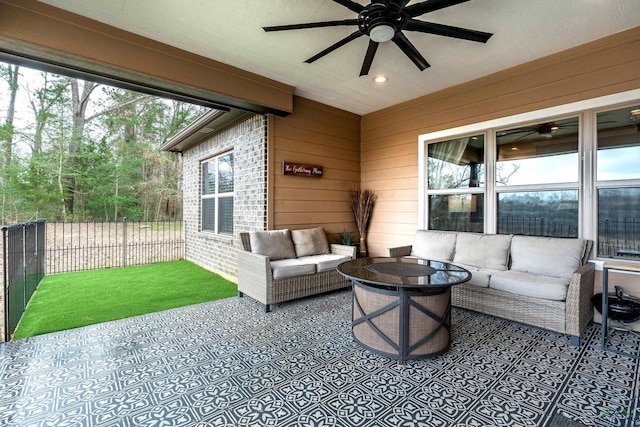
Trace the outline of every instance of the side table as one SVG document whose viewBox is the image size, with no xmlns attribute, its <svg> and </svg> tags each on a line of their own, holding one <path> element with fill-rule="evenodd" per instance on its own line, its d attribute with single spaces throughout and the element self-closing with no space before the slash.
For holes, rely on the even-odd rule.
<svg viewBox="0 0 640 427">
<path fill-rule="evenodd" d="M 607 339 L 609 330 L 608 323 L 608 312 L 609 308 L 608 299 L 608 274 L 610 270 L 614 271 L 632 273 L 640 273 L 640 265 L 635 263 L 628 263 L 616 261 L 606 261 L 603 265 L 602 292 L 602 311 L 601 334 L 601 342 L 602 350 L 609 351 L 629 357 L 640 359 L 640 355 L 614 350 L 607 347 Z"/>
</svg>

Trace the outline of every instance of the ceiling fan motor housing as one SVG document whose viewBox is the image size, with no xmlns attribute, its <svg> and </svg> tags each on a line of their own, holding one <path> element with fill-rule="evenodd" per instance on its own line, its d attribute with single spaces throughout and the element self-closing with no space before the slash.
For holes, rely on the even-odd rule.
<svg viewBox="0 0 640 427">
<path fill-rule="evenodd" d="M 392 28 L 394 33 L 393 36 L 384 41 L 390 40 L 396 33 L 404 29 L 407 20 L 407 16 L 399 6 L 392 2 L 386 3 L 381 3 L 373 2 L 368 5 L 359 13 L 358 24 L 360 31 L 372 38 L 375 42 L 376 37 L 371 34 L 374 29 L 384 26 Z"/>
</svg>

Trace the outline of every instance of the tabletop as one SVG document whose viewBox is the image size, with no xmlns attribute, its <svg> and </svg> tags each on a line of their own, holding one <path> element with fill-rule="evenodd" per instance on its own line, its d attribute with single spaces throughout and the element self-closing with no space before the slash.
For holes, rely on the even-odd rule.
<svg viewBox="0 0 640 427">
<path fill-rule="evenodd" d="M 471 274 L 468 270 L 450 263 L 424 259 L 400 257 L 396 258 L 382 257 L 371 257 L 369 258 L 360 258 L 342 263 L 337 268 L 339 273 L 350 279 L 374 285 L 414 288 L 427 287 L 442 287 L 456 285 L 470 280 Z"/>
</svg>

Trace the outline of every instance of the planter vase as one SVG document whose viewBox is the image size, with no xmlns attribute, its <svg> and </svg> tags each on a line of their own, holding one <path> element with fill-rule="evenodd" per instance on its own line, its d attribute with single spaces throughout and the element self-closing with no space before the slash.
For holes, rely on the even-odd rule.
<svg viewBox="0 0 640 427">
<path fill-rule="evenodd" d="M 366 257 L 367 255 L 367 250 L 365 241 L 365 237 L 360 237 L 360 243 L 359 248 L 360 256 L 362 257 Z"/>
</svg>

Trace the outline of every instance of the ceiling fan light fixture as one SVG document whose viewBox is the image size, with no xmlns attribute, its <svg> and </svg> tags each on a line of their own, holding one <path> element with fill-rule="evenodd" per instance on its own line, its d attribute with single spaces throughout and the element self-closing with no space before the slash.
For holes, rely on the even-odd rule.
<svg viewBox="0 0 640 427">
<path fill-rule="evenodd" d="M 416 0 L 415 4 L 408 5 L 413 0 L 367 0 L 367 5 L 362 4 L 365 0 L 331 0 L 357 14 L 357 18 L 261 27 L 267 32 L 343 26 L 357 26 L 357 30 L 304 61 L 309 64 L 314 62 L 362 36 L 369 37 L 368 47 L 360 71 L 359 77 L 368 75 L 380 43 L 392 41 L 421 72 L 430 67 L 428 62 L 406 36 L 405 31 L 431 34 L 477 42 L 486 43 L 493 34 L 475 30 L 423 21 L 415 18 L 427 13 L 447 8 L 470 0 Z"/>
<path fill-rule="evenodd" d="M 395 30 L 392 26 L 384 24 L 380 24 L 370 29 L 369 34 L 370 39 L 375 42 L 379 43 L 383 43 L 391 40 L 395 35 Z"/>
</svg>

